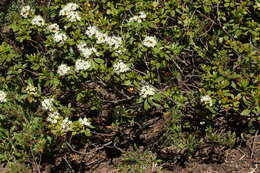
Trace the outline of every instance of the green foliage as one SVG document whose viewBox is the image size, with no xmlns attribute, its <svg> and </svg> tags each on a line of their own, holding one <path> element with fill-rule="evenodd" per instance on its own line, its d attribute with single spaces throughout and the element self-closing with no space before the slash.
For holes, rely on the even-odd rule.
<svg viewBox="0 0 260 173">
<path fill-rule="evenodd" d="M 160 164 L 160 160 L 156 159 L 156 157 L 152 152 L 148 151 L 142 151 L 142 150 L 135 147 L 136 148 L 132 151 L 124 153 L 122 157 L 123 159 L 122 163 L 119 165 L 118 166 L 118 172 L 123 173 L 127 172 L 130 173 L 142 173 L 154 171 L 159 172 L 161 169 L 161 167 L 157 165 Z"/>
<path fill-rule="evenodd" d="M 0 159 L 2 161 L 11 161 L 16 158 L 26 161 L 33 157 L 40 157 L 43 153 L 45 149 L 51 142 L 51 137 L 46 134 L 43 130 L 43 123 L 41 119 L 37 117 L 33 118 L 32 116 L 24 121 L 22 120 L 13 120 L 13 124 L 7 118 L 3 116 L 1 121 L 0 136 L 1 145 L 0 146 L 0 152 L 1 150 Z M 11 124 L 13 128 L 8 129 Z M 23 114 L 19 116 L 24 116 Z M 25 118 L 27 117 L 22 117 Z"/>
<path fill-rule="evenodd" d="M 194 154 L 194 153 L 199 145 L 201 145 L 201 142 L 197 139 L 195 139 L 199 137 L 194 134 L 185 133 L 180 125 L 173 125 L 168 127 L 166 133 L 161 137 L 161 141 L 163 141 L 162 147 L 174 147 L 175 156 L 177 157 L 179 155 L 186 153 L 189 155 Z"/>
<path fill-rule="evenodd" d="M 242 136 L 244 132 L 236 133 L 236 129 L 228 127 L 222 138 L 217 132 L 223 131 L 222 126 L 226 121 L 220 121 L 221 117 L 228 119 L 235 119 L 239 124 L 243 120 L 248 120 L 247 129 L 254 131 L 259 123 L 259 58 L 260 26 L 259 22 L 260 14 L 259 2 L 255 0 L 238 1 L 234 0 L 200 0 L 194 1 L 182 0 L 121 0 L 117 1 L 105 0 L 96 1 L 74 0 L 55 0 L 53 1 L 29 1 L 25 4 L 19 1 L 13 1 L 7 14 L 0 14 L 4 20 L 1 24 L 0 41 L 0 118 L 0 161 L 11 161 L 16 159 L 27 160 L 31 157 L 39 158 L 41 154 L 48 152 L 48 146 L 57 143 L 62 143 L 75 136 L 79 136 L 83 139 L 91 139 L 92 132 L 98 132 L 111 125 L 126 127 L 133 124 L 142 124 L 144 120 L 148 120 L 155 116 L 160 116 L 166 112 L 170 112 L 169 123 L 163 136 L 160 141 L 164 147 L 175 146 L 178 152 L 187 151 L 190 155 L 204 142 L 233 146 L 236 138 Z M 61 12 L 69 2 L 75 2 L 78 6 L 73 10 L 66 13 Z M 23 13 L 24 5 L 31 5 L 31 10 Z M 149 164 L 138 159 L 134 156 L 136 163 Z M 57 24 L 59 28 L 50 29 L 50 24 Z M 154 162 L 155 158 L 151 157 L 149 162 Z M 132 171 L 138 171 L 136 167 Z"/>
<path fill-rule="evenodd" d="M 15 161 L 17 162 L 10 162 L 3 171 L 3 173 L 30 173 L 32 172 L 29 166 L 22 162 Z"/>
</svg>

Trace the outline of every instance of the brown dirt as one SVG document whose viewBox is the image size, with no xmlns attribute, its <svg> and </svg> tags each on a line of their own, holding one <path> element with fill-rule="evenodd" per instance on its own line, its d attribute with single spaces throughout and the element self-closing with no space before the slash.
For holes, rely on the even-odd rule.
<svg viewBox="0 0 260 173">
<path fill-rule="evenodd" d="M 259 165 L 255 164 L 254 165 L 254 160 L 250 159 L 246 153 L 240 149 L 234 149 L 226 151 L 226 157 L 224 163 L 219 164 L 215 163 L 205 164 L 206 163 L 194 162 L 188 163 L 185 167 L 185 168 L 177 166 L 171 171 L 163 171 L 166 173 L 170 172 L 187 173 L 199 173 L 197 172 L 206 173 L 258 173 L 260 172 Z"/>
<path fill-rule="evenodd" d="M 206 173 L 259 173 L 260 171 L 260 135 L 256 136 L 252 136 L 248 141 L 247 140 L 246 147 L 227 150 L 224 155 L 225 156 L 224 161 L 224 162 L 220 164 L 214 163 L 204 164 L 206 163 L 200 163 L 199 161 L 188 163 L 184 168 L 179 166 L 175 167 L 174 164 L 172 171 L 164 171 L 165 173 L 169 172 L 188 173 L 199 173 L 197 172 Z"/>
<path fill-rule="evenodd" d="M 118 129 L 107 126 L 105 127 L 107 133 L 99 133 L 97 140 L 105 142 L 103 145 L 86 146 L 78 151 L 74 149 L 72 144 L 68 144 L 69 152 L 68 150 L 53 156 L 55 158 L 53 161 L 43 162 L 39 165 L 34 165 L 34 169 L 33 172 L 38 173 L 114 173 L 118 172 L 118 165 L 126 164 L 122 155 L 125 151 L 116 146 L 112 143 L 114 134 L 115 135 L 121 134 L 118 136 L 122 143 L 132 140 L 138 134 L 140 140 L 146 143 L 150 143 L 155 144 L 157 139 L 164 131 L 165 121 L 157 118 L 153 118 L 142 125 L 140 129 L 136 131 L 133 126 L 125 129 Z M 199 154 L 192 159 L 186 160 L 180 163 L 170 161 L 165 163 L 162 165 L 151 163 L 144 173 L 157 173 L 160 167 L 162 168 L 161 173 L 171 173 L 169 172 L 178 173 L 260 173 L 260 135 L 255 134 L 255 135 L 248 139 L 244 145 L 234 149 L 214 148 L 213 153 L 217 153 L 218 157 L 213 160 L 208 160 L 209 156 L 208 155 L 213 148 L 206 148 L 206 154 L 200 155 L 205 151 L 198 151 Z M 9 169 L 0 166 L 0 173 L 4 172 Z M 167 148 L 168 153 L 175 150 L 173 148 Z M 133 166 L 134 163 L 129 163 L 129 166 Z M 171 153 L 170 157 L 175 155 Z M 147 147 L 139 150 L 141 151 Z M 156 156 L 156 153 L 152 153 Z M 142 155 L 140 157 L 146 157 Z"/>
<path fill-rule="evenodd" d="M 178 165 L 171 165 L 170 169 L 165 168 L 160 171 L 162 173 L 260 173 L 260 168 L 259 164 L 254 163 L 256 160 L 251 159 L 248 152 L 242 150 L 246 150 L 245 148 L 243 149 L 234 149 L 226 151 L 226 157 L 224 163 L 219 164 L 215 163 L 211 163 L 207 164 L 198 162 L 192 162 L 188 163 L 183 167 L 182 167 Z M 116 168 L 117 164 L 120 164 L 121 160 L 117 158 L 117 161 L 112 163 L 107 161 L 102 163 L 98 167 L 93 170 L 86 171 L 86 173 L 88 172 L 93 173 L 114 173 L 118 172 Z M 258 150 L 258 153 L 257 158 L 260 159 L 260 150 Z M 151 170 L 153 169 L 148 169 L 146 173 L 152 173 Z"/>
<path fill-rule="evenodd" d="M 224 159 L 223 163 L 205 163 L 197 159 L 185 164 L 185 165 L 181 166 L 177 164 L 173 164 L 163 165 L 166 167 L 161 170 L 162 173 L 172 173 L 170 172 L 177 173 L 260 173 L 260 135 L 256 136 L 252 136 L 247 142 L 245 147 L 241 147 L 239 148 L 226 150 L 223 155 L 224 155 Z M 119 158 L 112 162 L 108 161 L 104 162 L 97 167 L 93 170 L 88 172 L 95 173 L 113 173 L 117 172 L 116 166 L 123 161 Z M 151 170 L 153 169 L 148 169 L 146 173 L 152 173 Z"/>
</svg>

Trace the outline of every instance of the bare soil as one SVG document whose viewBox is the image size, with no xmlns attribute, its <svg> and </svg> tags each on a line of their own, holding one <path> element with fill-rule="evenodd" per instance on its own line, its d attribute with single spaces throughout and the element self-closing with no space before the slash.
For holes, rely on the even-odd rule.
<svg viewBox="0 0 260 173">
<path fill-rule="evenodd" d="M 260 173 L 260 134 L 259 136 L 255 136 L 248 140 L 248 144 L 246 147 L 226 150 L 224 154 L 224 159 L 223 163 L 203 163 L 203 160 L 199 161 L 198 159 L 184 164 L 185 165 L 172 164 L 164 165 L 164 168 L 160 171 L 163 173 L 172 173 L 170 172 L 179 173 Z M 121 159 L 117 159 L 117 161 L 112 163 L 108 161 L 99 164 L 99 166 L 92 170 L 87 171 L 85 172 L 102 173 L 117 173 L 116 165 L 120 163 Z M 152 168 L 148 170 L 147 169 L 147 173 L 151 173 Z"/>
</svg>

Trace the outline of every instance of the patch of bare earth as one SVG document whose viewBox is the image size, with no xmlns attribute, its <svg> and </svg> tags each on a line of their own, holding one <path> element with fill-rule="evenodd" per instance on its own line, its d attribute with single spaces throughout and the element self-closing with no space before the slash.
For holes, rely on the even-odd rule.
<svg viewBox="0 0 260 173">
<path fill-rule="evenodd" d="M 167 167 L 159 172 L 166 173 L 222 173 L 260 173 L 260 135 L 255 135 L 248 140 L 245 147 L 238 148 L 234 149 L 231 149 L 224 151 L 224 158 L 222 163 L 203 163 L 205 162 L 202 158 L 201 160 L 197 159 L 187 163 L 182 166 L 175 164 L 171 164 L 173 165 L 168 164 Z M 122 163 L 122 160 L 119 158 L 112 162 L 108 161 L 104 162 L 97 167 L 93 170 L 89 171 L 95 173 L 113 173 L 117 172 L 116 166 Z M 152 164 L 150 169 L 147 170 L 147 173 L 154 173 L 156 172 L 151 172 L 152 168 Z"/>
<path fill-rule="evenodd" d="M 163 169 L 163 173 L 177 172 L 175 173 L 260 173 L 260 135 L 256 136 L 256 135 L 252 137 L 247 141 L 246 147 L 227 150 L 224 155 L 225 156 L 224 161 L 223 163 L 210 163 L 206 164 L 199 161 L 198 160 L 193 162 L 188 163 L 183 167 L 178 166 L 176 165 L 172 165 L 170 170 Z"/>
</svg>

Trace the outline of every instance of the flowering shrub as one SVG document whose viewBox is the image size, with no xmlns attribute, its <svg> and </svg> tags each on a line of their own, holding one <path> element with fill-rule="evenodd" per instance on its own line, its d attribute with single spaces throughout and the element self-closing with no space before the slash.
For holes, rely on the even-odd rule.
<svg viewBox="0 0 260 173">
<path fill-rule="evenodd" d="M 0 118 L 1 132 L 7 130 L 0 140 L 5 141 L 9 138 L 14 138 L 9 133 L 13 132 L 18 133 L 19 129 L 26 128 L 30 125 L 32 121 L 42 124 L 35 127 L 37 133 L 29 135 L 28 139 L 20 140 L 28 142 L 30 137 L 40 141 L 42 145 L 35 146 L 35 152 L 47 150 L 46 146 L 59 140 L 65 141 L 76 135 L 84 138 L 91 139 L 92 132 L 97 133 L 109 125 L 126 125 L 137 123 L 170 113 L 171 118 L 169 124 L 170 134 L 165 141 L 173 141 L 168 139 L 185 129 L 197 129 L 202 128 L 202 134 L 206 134 L 207 129 L 214 129 L 219 115 L 239 114 L 237 121 L 245 118 L 252 125 L 259 120 L 259 78 L 257 62 L 259 58 L 255 49 L 259 39 L 259 24 L 255 21 L 259 13 L 259 2 L 253 1 L 237 2 L 233 0 L 222 2 L 216 0 L 198 1 L 193 3 L 186 1 L 150 1 L 128 0 L 115 2 L 106 0 L 98 1 L 69 1 L 53 0 L 46 5 L 26 4 L 16 4 L 21 8 L 10 14 L 15 20 L 9 21 L 8 26 L 12 33 L 1 40 L 0 51 Z M 198 122 L 186 121 L 191 114 Z M 25 123 L 23 127 L 18 126 L 20 122 Z M 45 134 L 40 135 L 43 129 Z M 107 110 L 108 115 L 104 115 Z M 193 136 L 188 139 L 193 140 Z"/>
<path fill-rule="evenodd" d="M 6 97 L 6 93 L 4 91 L 0 91 L 0 102 L 6 102 L 7 101 Z"/>
</svg>

